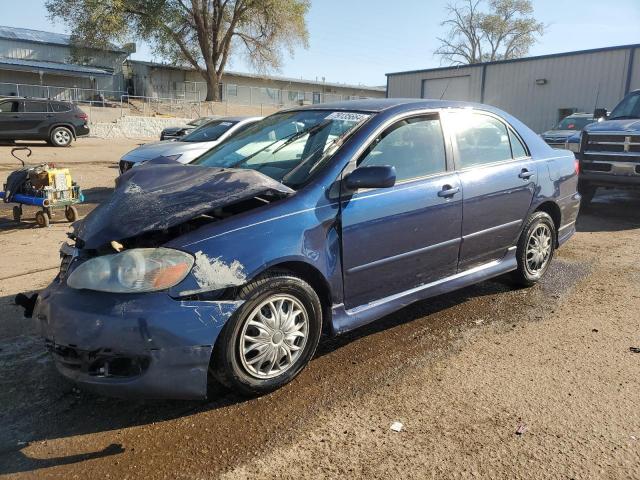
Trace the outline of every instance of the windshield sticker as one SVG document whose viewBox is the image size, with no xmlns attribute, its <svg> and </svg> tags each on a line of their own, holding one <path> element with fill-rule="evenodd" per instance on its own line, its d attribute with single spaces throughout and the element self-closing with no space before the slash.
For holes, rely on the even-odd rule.
<svg viewBox="0 0 640 480">
<path fill-rule="evenodd" d="M 349 112 L 334 112 L 326 117 L 326 120 L 349 121 L 358 123 L 370 117 L 370 115 L 368 114 Z"/>
<path fill-rule="evenodd" d="M 222 122 L 218 125 L 225 126 L 229 126 L 233 124 L 230 122 Z"/>
</svg>

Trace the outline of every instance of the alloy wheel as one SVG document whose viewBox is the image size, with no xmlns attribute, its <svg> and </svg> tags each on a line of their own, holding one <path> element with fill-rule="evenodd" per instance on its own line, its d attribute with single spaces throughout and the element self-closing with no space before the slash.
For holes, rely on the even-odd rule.
<svg viewBox="0 0 640 480">
<path fill-rule="evenodd" d="M 550 258 L 552 250 L 552 235 L 551 230 L 548 225 L 540 222 L 533 230 L 530 235 L 527 243 L 526 256 L 526 260 L 527 268 L 531 274 L 535 275 L 544 270 Z"/>
</svg>

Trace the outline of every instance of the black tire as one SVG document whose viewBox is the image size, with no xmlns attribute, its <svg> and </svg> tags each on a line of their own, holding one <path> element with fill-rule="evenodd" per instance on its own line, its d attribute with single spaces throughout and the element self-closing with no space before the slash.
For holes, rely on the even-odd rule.
<svg viewBox="0 0 640 480">
<path fill-rule="evenodd" d="M 587 184 L 579 184 L 578 189 L 579 194 L 580 192 L 581 198 L 581 207 L 587 207 L 592 201 L 597 191 L 597 187 L 592 186 Z"/>
<path fill-rule="evenodd" d="M 35 216 L 36 222 L 38 226 L 44 228 L 44 227 L 48 227 L 50 224 L 50 220 L 49 215 L 42 211 L 38 211 Z"/>
<path fill-rule="evenodd" d="M 21 207 L 16 205 L 12 208 L 13 216 L 14 221 L 19 222 L 20 222 L 22 215 L 22 211 Z"/>
<path fill-rule="evenodd" d="M 250 396 L 260 395 L 276 390 L 294 379 L 312 358 L 316 350 L 322 330 L 322 307 L 318 296 L 311 286 L 302 279 L 288 272 L 276 272 L 263 275 L 242 288 L 237 297 L 245 301 L 226 324 L 219 336 L 213 352 L 210 371 L 221 384 L 243 395 Z M 241 343 L 245 326 L 257 313 L 260 306 L 281 295 L 296 300 L 306 314 L 306 339 L 294 361 L 292 354 L 290 364 L 283 372 L 269 378 L 259 378 L 259 372 L 251 372 L 246 358 L 251 351 L 241 356 Z M 289 359 L 277 349 L 280 361 Z M 259 369 L 267 362 L 266 357 L 257 364 Z M 284 344 L 287 337 L 283 337 L 278 344 Z M 252 358 L 254 359 L 262 355 L 261 351 Z M 248 325 L 246 331 L 252 327 L 258 332 L 263 332 Z M 275 333 L 270 341 L 274 343 Z"/>
<path fill-rule="evenodd" d="M 66 219 L 70 222 L 75 222 L 78 218 L 78 212 L 76 207 L 74 206 L 69 206 L 65 208 L 65 215 Z"/>
<path fill-rule="evenodd" d="M 49 140 L 50 144 L 56 147 L 67 147 L 72 144 L 73 137 L 73 133 L 69 128 L 65 127 L 55 127 L 51 132 Z"/>
<path fill-rule="evenodd" d="M 539 211 L 533 213 L 527 220 L 524 227 L 518 242 L 516 254 L 518 268 L 511 275 L 514 282 L 520 286 L 529 287 L 534 285 L 540 281 L 548 269 L 554 255 L 557 239 L 557 233 L 553 219 L 545 212 Z M 535 248 L 536 242 L 531 238 L 543 229 L 547 232 L 549 237 L 548 254 L 544 254 L 544 260 L 537 269 L 531 265 L 540 257 L 535 257 L 535 254 L 528 253 L 528 247 L 533 243 L 532 248 Z M 530 254 L 532 258 L 528 258 Z"/>
</svg>

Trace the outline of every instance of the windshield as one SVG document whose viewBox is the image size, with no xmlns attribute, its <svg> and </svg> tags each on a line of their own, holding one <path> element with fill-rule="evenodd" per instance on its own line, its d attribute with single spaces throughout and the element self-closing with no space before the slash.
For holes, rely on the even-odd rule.
<svg viewBox="0 0 640 480">
<path fill-rule="evenodd" d="M 180 141 L 185 142 L 208 142 L 217 140 L 234 125 L 238 122 L 231 121 L 213 121 L 197 128 L 187 135 L 183 137 Z"/>
<path fill-rule="evenodd" d="M 611 120 L 617 119 L 634 118 L 640 118 L 640 92 L 634 92 L 623 99 L 614 109 L 608 119 Z"/>
<path fill-rule="evenodd" d="M 369 118 L 369 114 L 320 110 L 300 110 L 275 114 L 257 123 L 231 140 L 225 142 L 201 156 L 193 163 L 210 167 L 254 169 L 293 188 L 304 184 L 335 151 L 346 137 L 355 127 Z"/>
<path fill-rule="evenodd" d="M 570 116 L 565 118 L 560 122 L 556 128 L 558 130 L 581 130 L 587 125 L 596 121 L 590 117 L 572 117 Z"/>
</svg>

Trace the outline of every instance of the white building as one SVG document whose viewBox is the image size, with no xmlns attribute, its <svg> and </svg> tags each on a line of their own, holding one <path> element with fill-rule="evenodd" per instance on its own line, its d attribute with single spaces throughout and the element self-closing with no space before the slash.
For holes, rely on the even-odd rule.
<svg viewBox="0 0 640 480">
<path fill-rule="evenodd" d="M 634 89 L 640 89 L 640 44 L 635 44 L 502 61 L 475 64 L 467 66 L 408 71 L 387 74 L 387 96 L 392 97 L 425 98 L 438 98 L 479 102 L 493 105 L 516 116 L 535 131 L 541 132 L 553 126 L 563 117 L 574 112 L 593 112 L 596 107 L 612 109 L 625 94 Z"/>
</svg>

